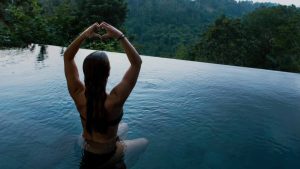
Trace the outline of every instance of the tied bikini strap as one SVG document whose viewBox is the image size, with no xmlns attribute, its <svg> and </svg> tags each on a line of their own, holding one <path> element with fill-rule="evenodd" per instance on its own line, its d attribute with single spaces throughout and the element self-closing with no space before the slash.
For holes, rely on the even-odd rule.
<svg viewBox="0 0 300 169">
<path fill-rule="evenodd" d="M 109 126 L 113 126 L 118 125 L 121 120 L 123 116 L 123 111 L 122 111 L 118 118 L 114 120 L 107 122 L 108 127 Z"/>
<path fill-rule="evenodd" d="M 118 124 L 119 124 L 122 119 L 123 115 L 123 110 L 120 115 L 117 119 L 110 121 L 107 122 L 107 125 L 110 126 L 114 126 Z M 86 118 L 82 116 L 81 112 L 80 114 L 80 118 L 85 121 L 86 121 Z"/>
</svg>

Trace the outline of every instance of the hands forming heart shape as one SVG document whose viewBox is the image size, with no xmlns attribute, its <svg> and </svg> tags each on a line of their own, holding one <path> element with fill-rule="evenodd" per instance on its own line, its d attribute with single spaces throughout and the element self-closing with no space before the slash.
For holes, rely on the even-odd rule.
<svg viewBox="0 0 300 169">
<path fill-rule="evenodd" d="M 123 33 L 119 30 L 116 28 L 105 22 L 103 22 L 100 24 L 96 22 L 97 23 L 95 23 L 86 29 L 83 33 L 84 36 L 88 38 L 94 38 L 94 37 L 102 39 L 100 40 L 105 40 L 111 38 L 115 38 L 117 39 L 123 35 Z M 95 32 L 102 29 L 106 31 L 106 34 L 102 35 L 101 35 Z"/>
</svg>

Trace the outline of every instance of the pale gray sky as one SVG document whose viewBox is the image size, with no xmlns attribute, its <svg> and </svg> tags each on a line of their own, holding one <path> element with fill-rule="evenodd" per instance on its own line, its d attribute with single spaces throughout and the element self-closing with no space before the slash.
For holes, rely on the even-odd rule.
<svg viewBox="0 0 300 169">
<path fill-rule="evenodd" d="M 251 0 L 254 2 L 270 2 L 277 3 L 285 5 L 292 5 L 293 4 L 297 6 L 298 7 L 300 7 L 300 0 Z"/>
</svg>

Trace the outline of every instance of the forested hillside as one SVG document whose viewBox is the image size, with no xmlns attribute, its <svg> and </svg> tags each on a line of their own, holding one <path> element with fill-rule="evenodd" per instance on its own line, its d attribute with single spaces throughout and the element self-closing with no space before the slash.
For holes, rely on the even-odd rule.
<svg viewBox="0 0 300 169">
<path fill-rule="evenodd" d="M 187 50 L 188 46 L 194 43 L 198 40 L 198 35 L 206 29 L 208 25 L 221 15 L 224 14 L 230 17 L 239 17 L 261 6 L 271 6 L 272 4 L 253 3 L 248 1 L 237 2 L 234 0 L 128 0 L 128 6 L 129 10 L 126 22 L 126 28 L 129 34 L 134 36 L 136 44 L 138 44 L 142 53 L 148 55 L 167 57 L 172 57 L 179 56 Z"/>
<path fill-rule="evenodd" d="M 141 53 L 144 54 L 165 57 L 171 57 L 180 56 L 182 52 L 187 50 L 188 46 L 195 43 L 200 33 L 207 28 L 207 25 L 220 15 L 223 14 L 234 17 L 240 16 L 253 10 L 263 4 L 254 4 L 251 2 L 237 2 L 234 0 L 126 0 L 27 0 L 3 0 L 0 4 L 0 35 L 4 40 L 1 46 L 25 46 L 29 42 L 65 45 L 85 27 L 94 22 L 104 20 L 120 28 L 127 31 L 128 36 L 132 37 L 134 42 L 138 47 Z M 112 43 L 108 44 L 90 44 L 85 47 L 116 49 L 116 45 Z M 21 27 L 25 28 L 22 31 Z"/>
<path fill-rule="evenodd" d="M 187 54 L 183 56 L 184 59 L 223 64 L 262 68 L 285 71 L 300 72 L 300 9 L 298 9 L 294 6 L 275 6 L 277 7 L 260 8 L 240 18 L 233 19 L 223 16 L 219 18 L 200 37 L 198 42 L 194 46 Z"/>
<path fill-rule="evenodd" d="M 65 46 L 69 44 L 80 32 L 93 23 L 97 21 L 106 21 L 114 25 L 119 28 L 123 25 L 126 17 L 127 9 L 127 3 L 123 0 L 39 0 L 5 0 L 0 3 L 1 7 L 0 14 L 1 19 L 0 22 L 0 39 L 1 37 L 0 46 L 3 47 L 25 47 L 30 43 L 54 45 Z M 90 40 L 83 46 L 87 48 L 98 49 L 104 49 L 114 51 L 118 50 L 119 47 L 115 41 L 109 41 L 105 43 L 99 41 L 95 42 Z"/>
<path fill-rule="evenodd" d="M 194 44 L 199 38 L 199 36 L 207 27 L 211 23 L 218 17 L 223 14 L 224 14 L 230 17 L 239 17 L 261 6 L 270 6 L 274 4 L 262 3 L 254 3 L 247 1 L 237 2 L 234 0 L 124 0 L 127 1 L 128 10 L 126 19 L 124 27 L 128 34 L 139 49 L 140 53 L 147 55 L 166 57 L 179 57 L 188 50 L 190 44 Z M 46 11 L 49 13 L 53 12 L 54 7 L 67 0 L 39 0 L 43 5 Z M 80 12 L 87 13 L 87 10 L 82 9 L 87 5 L 84 3 L 95 3 L 90 0 L 69 0 L 73 7 L 78 6 Z M 110 4 L 100 0 L 98 4 L 102 3 L 103 6 Z M 109 10 L 114 13 L 119 12 L 116 10 Z M 102 8 L 98 8 L 97 11 L 103 10 Z M 109 12 L 103 12 L 103 14 L 108 14 Z M 97 14 L 101 14 L 101 12 L 96 12 Z M 95 12 L 90 11 L 91 14 Z M 117 5 L 111 5 L 112 7 Z"/>
<path fill-rule="evenodd" d="M 238 2 L 234 0 L 13 0 L 1 0 L 0 5 L 0 47 L 25 47 L 30 43 L 66 46 L 85 28 L 96 21 L 105 21 L 122 30 L 134 43 L 141 54 L 190 60 L 261 68 L 296 72 L 300 72 L 300 9 L 293 6 L 279 6 L 269 3 L 254 3 L 247 1 Z M 121 50 L 117 42 L 113 40 L 105 42 L 89 40 L 81 47 L 93 49 L 115 51 Z"/>
</svg>

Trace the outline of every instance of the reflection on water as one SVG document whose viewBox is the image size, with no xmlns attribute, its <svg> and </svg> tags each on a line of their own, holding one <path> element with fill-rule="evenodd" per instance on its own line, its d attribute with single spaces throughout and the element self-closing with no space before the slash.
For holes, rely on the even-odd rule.
<svg viewBox="0 0 300 169">
<path fill-rule="evenodd" d="M 143 57 L 143 64 L 140 76 L 135 88 L 124 107 L 124 117 L 123 121 L 129 124 L 128 139 L 143 137 L 149 138 L 150 143 L 144 155 L 138 161 L 132 169 L 151 169 L 155 168 L 168 169 L 193 169 L 197 168 L 206 169 L 272 169 L 276 168 L 285 169 L 296 169 L 300 168 L 300 75 L 298 74 L 236 67 L 148 57 Z M 0 57 L 0 153 L 0 168 L 6 169 L 21 168 L 66 169 L 77 168 L 81 160 L 81 150 L 76 142 L 81 133 L 81 125 L 79 115 L 67 91 L 63 68 L 62 47 L 47 46 L 43 53 L 40 46 L 36 46 L 33 50 L 0 50 Z M 108 82 L 109 90 L 120 81 L 129 64 L 125 56 L 121 54 L 108 52 L 111 63 L 111 75 Z M 76 60 L 80 74 L 82 80 L 82 63 L 84 58 L 93 51 L 81 49 L 78 54 Z M 40 53 L 47 56 L 40 57 Z"/>
<path fill-rule="evenodd" d="M 62 47 L 61 50 L 61 52 L 60 53 L 62 57 L 64 53 L 64 47 Z"/>
<path fill-rule="evenodd" d="M 36 46 L 36 44 L 31 44 L 30 46 L 29 44 L 29 49 L 30 51 L 34 51 Z"/>
<path fill-rule="evenodd" d="M 48 58 L 47 51 L 47 46 L 45 45 L 41 45 L 39 54 L 37 56 L 37 62 L 42 62 L 46 59 Z"/>
</svg>

